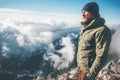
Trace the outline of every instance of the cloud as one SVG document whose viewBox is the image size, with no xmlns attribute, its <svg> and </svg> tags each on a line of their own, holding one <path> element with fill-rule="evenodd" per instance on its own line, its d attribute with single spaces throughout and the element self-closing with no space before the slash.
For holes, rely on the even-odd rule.
<svg viewBox="0 0 120 80">
<path fill-rule="evenodd" d="M 0 9 L 0 50 L 1 56 L 6 57 L 12 58 L 13 56 L 15 57 L 19 56 L 19 60 L 27 59 L 31 57 L 36 54 L 44 54 L 43 57 L 43 61 L 49 61 L 50 61 L 50 65 L 58 70 L 63 69 L 69 67 L 69 64 L 73 61 L 75 52 L 74 49 L 75 47 L 73 43 L 72 42 L 72 38 L 77 38 L 80 29 L 79 28 L 78 18 L 74 17 L 76 16 L 69 15 L 51 14 L 47 14 L 24 11 L 19 10 L 7 9 Z M 43 65 L 44 64 L 40 64 L 39 66 Z M 42 63 L 46 64 L 44 62 Z"/>
<path fill-rule="evenodd" d="M 5 20 L 3 19 L 7 18 L 8 21 L 10 17 L 10 20 L 17 20 L 26 21 L 30 21 L 27 23 L 31 22 L 34 23 L 32 22 L 37 23 L 41 23 L 39 22 L 44 23 L 46 24 L 46 23 L 50 25 L 55 25 L 55 21 L 57 24 L 65 23 L 69 25 L 69 26 L 72 25 L 70 26 L 75 25 L 79 26 L 77 25 L 79 25 L 78 21 L 79 23 L 79 17 L 74 15 L 65 14 L 55 13 L 40 13 L 31 11 L 27 11 L 15 9 L 5 8 L 1 8 L 0 11 L 0 15 L 1 13 L 0 18 L 1 19 Z M 23 20 L 26 19 L 27 18 L 27 20 Z"/>
<path fill-rule="evenodd" d="M 72 43 L 70 37 L 63 37 L 60 45 L 63 45 L 64 47 L 62 49 L 58 50 L 55 51 L 59 54 L 49 53 L 48 53 L 44 55 L 45 59 L 46 60 L 50 60 L 52 66 L 53 64 L 54 68 L 57 68 L 57 70 L 64 69 L 64 68 L 68 68 L 69 66 L 69 64 L 71 64 L 74 58 L 75 52 L 74 47 L 75 49 L 75 45 L 73 44 Z"/>
<path fill-rule="evenodd" d="M 114 58 L 120 58 L 120 48 L 119 50 L 120 46 L 119 43 L 120 45 L 120 35 L 119 37 L 120 32 L 120 28 L 119 27 L 115 27 L 115 32 L 112 37 L 111 46 L 110 45 L 111 52 L 113 55 L 114 56 L 116 57 Z"/>
</svg>

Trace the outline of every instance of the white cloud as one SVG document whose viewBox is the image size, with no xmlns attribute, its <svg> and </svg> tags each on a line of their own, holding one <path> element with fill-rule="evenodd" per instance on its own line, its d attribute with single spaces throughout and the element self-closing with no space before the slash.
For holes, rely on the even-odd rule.
<svg viewBox="0 0 120 80">
<path fill-rule="evenodd" d="M 1 51 L 0 53 L 5 57 L 19 56 L 20 58 L 29 57 L 33 54 L 38 50 L 46 49 L 46 52 L 43 57 L 44 57 L 45 60 L 47 60 L 51 59 L 51 66 L 52 66 L 58 69 L 67 68 L 72 61 L 73 61 L 74 55 L 74 46 L 71 41 L 70 36 L 68 38 L 67 36 L 65 37 L 66 34 L 71 32 L 73 27 L 74 28 L 79 27 L 78 22 L 79 22 L 77 17 L 72 15 L 68 15 L 52 14 L 37 13 L 33 12 L 17 10 L 9 9 L 0 9 L 0 45 Z M 60 45 L 64 45 L 64 47 L 58 50 L 55 49 L 54 40 L 59 39 L 59 38 L 63 39 L 61 40 L 62 42 L 58 44 Z M 61 56 L 55 54 L 54 52 L 56 52 L 60 54 Z M 56 64 L 52 64 L 52 60 L 54 63 Z M 72 34 L 73 36 L 73 33 Z"/>
<path fill-rule="evenodd" d="M 118 27 L 117 27 L 115 32 L 112 37 L 111 45 L 110 50 L 111 48 L 111 53 L 114 57 L 115 55 L 116 60 L 118 58 L 120 58 L 120 48 L 119 50 L 120 46 L 119 43 L 120 45 L 120 35 L 119 37 L 120 33 L 120 28 Z"/>
<path fill-rule="evenodd" d="M 64 22 L 70 26 L 71 25 L 72 26 L 73 25 L 77 25 L 77 26 L 80 24 L 76 22 L 79 22 L 79 16 L 71 15 L 67 14 L 53 13 L 41 13 L 29 11 L 26 11 L 14 9 L 5 8 L 1 8 L 0 11 L 0 19 L 4 19 L 17 20 L 26 21 L 38 23 L 40 22 L 43 23 L 52 24 L 50 25 L 56 24 L 53 22 L 57 22 L 58 24 L 62 22 Z M 27 17 L 27 21 L 26 19 Z"/>
<path fill-rule="evenodd" d="M 58 70 L 66 68 L 68 68 L 72 62 L 75 56 L 74 57 L 75 53 L 74 47 L 75 49 L 75 47 L 72 43 L 70 39 L 70 37 L 63 37 L 61 43 L 61 45 L 65 46 L 61 49 L 56 51 L 58 54 L 50 53 L 45 54 L 44 57 L 45 60 L 49 60 L 51 64 L 52 65 L 54 65 L 52 66 Z"/>
</svg>

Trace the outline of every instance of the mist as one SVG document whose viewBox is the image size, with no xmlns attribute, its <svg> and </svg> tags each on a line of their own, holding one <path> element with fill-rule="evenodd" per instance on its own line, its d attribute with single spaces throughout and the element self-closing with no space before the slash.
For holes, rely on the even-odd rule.
<svg viewBox="0 0 120 80">
<path fill-rule="evenodd" d="M 113 32 L 112 39 L 110 47 L 110 56 L 111 54 L 113 58 L 114 57 L 113 59 L 119 59 L 120 57 L 120 44 L 119 46 L 120 42 L 120 35 L 119 37 L 120 33 L 120 29 L 119 24 L 118 26 L 114 26 Z"/>
<path fill-rule="evenodd" d="M 16 73 L 22 72 L 24 73 L 29 72 L 35 74 L 44 74 L 46 75 L 56 70 L 58 71 L 66 69 L 73 63 L 75 56 L 76 47 L 75 45 L 77 42 L 80 30 L 79 24 L 79 21 L 77 21 L 76 17 L 72 15 L 52 14 L 36 13 L 32 12 L 28 12 L 19 10 L 7 9 L 1 9 L 0 12 L 0 49 L 1 65 L 4 65 L 5 63 L 5 66 L 1 66 L 11 71 L 15 70 L 19 72 Z M 9 62 L 9 63 L 7 62 L 8 60 Z M 9 65 L 9 69 L 8 67 Z"/>
</svg>

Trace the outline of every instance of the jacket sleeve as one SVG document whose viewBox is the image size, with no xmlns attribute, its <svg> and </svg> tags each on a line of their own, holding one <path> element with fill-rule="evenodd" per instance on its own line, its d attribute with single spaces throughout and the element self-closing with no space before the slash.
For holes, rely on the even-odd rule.
<svg viewBox="0 0 120 80">
<path fill-rule="evenodd" d="M 99 30 L 101 31 L 96 32 L 95 37 L 96 49 L 95 53 L 96 51 L 96 57 L 90 69 L 90 75 L 89 76 L 93 77 L 93 78 L 97 75 L 99 71 L 103 66 L 106 61 L 105 61 L 107 57 L 108 52 L 110 43 L 111 41 L 111 33 L 109 29 L 104 29 L 106 28 Z"/>
</svg>

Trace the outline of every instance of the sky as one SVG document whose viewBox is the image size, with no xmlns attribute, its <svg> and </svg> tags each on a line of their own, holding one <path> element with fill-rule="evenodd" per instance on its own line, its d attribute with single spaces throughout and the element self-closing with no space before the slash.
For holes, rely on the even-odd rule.
<svg viewBox="0 0 120 80">
<path fill-rule="evenodd" d="M 57 13 L 66 14 L 70 14 L 78 16 L 80 16 L 80 20 L 81 18 L 81 10 L 86 3 L 93 1 L 97 2 L 99 6 L 100 10 L 100 12 L 101 16 L 105 18 L 107 23 L 107 24 L 112 25 L 119 25 L 120 23 L 119 24 L 120 19 L 119 15 L 120 11 L 119 8 L 120 10 L 120 0 L 0 0 L 0 9 L 3 8 L 18 9 L 28 11 L 42 12 L 47 13 Z"/>
</svg>

